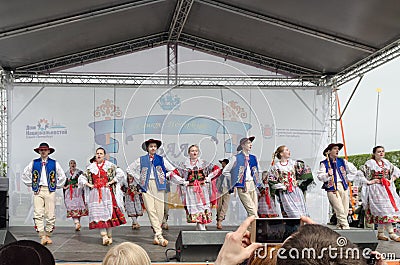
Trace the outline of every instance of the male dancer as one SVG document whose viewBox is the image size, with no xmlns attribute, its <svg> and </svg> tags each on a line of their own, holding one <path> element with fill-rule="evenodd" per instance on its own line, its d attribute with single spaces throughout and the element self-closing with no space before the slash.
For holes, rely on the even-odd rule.
<svg viewBox="0 0 400 265">
<path fill-rule="evenodd" d="M 217 178 L 216 182 L 217 190 L 218 188 L 217 209 L 217 229 L 222 229 L 222 222 L 225 218 L 228 209 L 230 198 L 230 192 L 229 190 L 231 189 L 230 180 L 221 173 Z M 225 158 L 225 159 L 218 161 L 221 163 L 222 169 L 223 170 L 229 162 L 229 160 Z"/>
<path fill-rule="evenodd" d="M 344 145 L 340 143 L 332 143 L 327 146 L 323 152 L 323 154 L 327 158 L 320 162 L 320 167 L 317 173 L 317 176 L 320 181 L 324 182 L 322 188 L 326 190 L 327 192 L 328 199 L 337 217 L 337 227 L 340 229 L 350 229 L 347 218 L 349 209 L 349 203 L 348 182 L 353 180 L 357 173 L 356 167 L 351 163 L 337 156 Z"/>
<path fill-rule="evenodd" d="M 257 216 L 258 204 L 258 197 L 256 189 L 260 184 L 258 173 L 258 164 L 256 156 L 249 154 L 252 148 L 252 143 L 256 137 L 252 136 L 247 138 L 242 138 L 238 147 L 237 150 L 239 153 L 232 157 L 229 162 L 223 170 L 222 174 L 227 178 L 231 180 L 232 190 L 235 186 L 237 188 L 238 194 L 241 201 L 247 212 L 248 216 Z"/>
<path fill-rule="evenodd" d="M 127 169 L 128 174 L 132 175 L 141 188 L 144 202 L 149 218 L 151 224 L 155 234 L 154 237 L 153 244 L 165 247 L 167 246 L 168 242 L 162 235 L 162 228 L 161 226 L 164 214 L 164 195 L 166 190 L 167 180 L 167 171 L 174 171 L 175 174 L 178 174 L 174 167 L 166 160 L 162 157 L 156 154 L 157 149 L 161 146 L 162 142 L 160 140 L 150 139 L 142 143 L 142 149 L 149 153 L 143 156 L 142 156 L 133 162 Z"/>
<path fill-rule="evenodd" d="M 40 154 L 40 158 L 33 160 L 24 170 L 22 177 L 24 184 L 32 188 L 34 195 L 33 199 L 34 207 L 34 218 L 35 228 L 39 235 L 42 245 L 52 244 L 51 236 L 55 226 L 55 219 L 56 221 L 55 210 L 56 196 L 55 192 L 57 188 L 62 188 L 66 180 L 66 176 L 59 163 L 47 156 L 55 152 L 55 148 L 50 148 L 47 143 L 41 143 L 38 148 L 33 149 L 36 153 Z M 44 222 L 44 217 L 46 220 L 46 225 Z"/>
</svg>

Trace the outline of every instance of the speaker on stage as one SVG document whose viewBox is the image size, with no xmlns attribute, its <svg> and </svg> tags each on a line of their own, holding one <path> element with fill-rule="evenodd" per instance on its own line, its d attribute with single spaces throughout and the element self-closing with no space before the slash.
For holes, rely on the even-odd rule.
<svg viewBox="0 0 400 265">
<path fill-rule="evenodd" d="M 350 229 L 346 230 L 337 229 L 339 230 L 334 230 L 342 236 L 346 238 L 350 241 L 355 244 L 361 249 L 370 248 L 368 249 L 375 250 L 378 245 L 378 242 L 377 237 L 374 231 L 375 230 L 365 229 Z"/>
<path fill-rule="evenodd" d="M 180 231 L 175 245 L 176 249 L 176 257 L 178 261 L 185 262 L 198 262 L 215 261 L 221 248 L 223 243 L 224 243 L 225 237 L 228 231 Z"/>
<path fill-rule="evenodd" d="M 9 243 L 11 243 L 17 241 L 15 237 L 14 237 L 12 233 L 5 229 L 1 229 L 3 230 L 0 230 L 0 247 Z"/>
<path fill-rule="evenodd" d="M 8 217 L 7 215 L 8 205 L 7 201 L 8 185 L 8 178 L 0 177 L 0 229 L 6 228 L 7 226 Z"/>
<path fill-rule="evenodd" d="M 16 239 L 8 230 L 8 196 L 7 196 L 9 188 L 9 179 L 4 177 L 0 177 L 0 246 L 16 241 Z"/>
</svg>

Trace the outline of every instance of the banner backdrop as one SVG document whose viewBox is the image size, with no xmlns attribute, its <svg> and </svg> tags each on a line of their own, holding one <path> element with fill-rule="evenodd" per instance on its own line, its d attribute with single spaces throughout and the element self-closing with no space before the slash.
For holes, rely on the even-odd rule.
<svg viewBox="0 0 400 265">
<path fill-rule="evenodd" d="M 12 96 L 9 178 L 11 178 L 10 199 L 10 225 L 32 225 L 32 191 L 21 182 L 21 174 L 30 161 L 39 156 L 32 150 L 42 142 L 46 142 L 57 151 L 50 156 L 55 159 L 67 170 L 69 159 L 76 159 L 79 168 L 84 169 L 98 146 L 106 148 L 109 159 L 125 170 L 127 166 L 144 153 L 141 147 L 143 141 L 149 138 L 161 139 L 163 144 L 158 153 L 177 166 L 186 159 L 188 146 L 198 144 L 201 151 L 201 157 L 211 163 L 219 165 L 218 160 L 234 155 L 241 137 L 255 135 L 252 152 L 259 158 L 260 170 L 267 170 L 271 162 L 272 154 L 278 145 L 287 145 L 291 151 L 293 158 L 305 160 L 314 169 L 323 158 L 320 153 L 327 142 L 328 106 L 328 92 L 325 88 L 305 89 L 258 89 L 219 87 L 179 87 L 173 88 L 137 87 L 133 88 L 121 87 L 53 87 L 14 86 Z M 313 209 L 313 204 L 319 205 L 318 212 L 312 213 L 312 217 L 318 220 L 324 219 L 327 212 L 325 208 L 321 210 L 321 200 L 326 201 L 318 183 L 312 199 L 307 202 Z M 226 222 L 238 223 L 236 218 L 245 219 L 245 212 L 236 196 L 232 195 L 231 206 Z M 57 225 L 73 224 L 67 219 L 61 190 L 57 192 Z M 184 211 L 178 207 L 171 211 L 170 224 L 185 224 Z M 147 218 L 140 218 L 140 222 L 144 224 L 148 222 Z M 173 191 L 170 197 L 179 198 Z M 179 203 L 176 198 L 174 202 L 177 207 Z"/>
</svg>

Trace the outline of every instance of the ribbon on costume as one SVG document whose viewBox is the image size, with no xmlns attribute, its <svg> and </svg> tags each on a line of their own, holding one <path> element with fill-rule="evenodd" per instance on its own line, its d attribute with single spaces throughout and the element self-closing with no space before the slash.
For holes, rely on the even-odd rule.
<svg viewBox="0 0 400 265">
<path fill-rule="evenodd" d="M 204 206 L 205 204 L 206 206 L 206 202 L 204 194 L 201 187 L 200 182 L 196 179 L 193 183 L 193 189 L 196 194 L 196 196 L 197 200 L 202 202 Z"/>
</svg>

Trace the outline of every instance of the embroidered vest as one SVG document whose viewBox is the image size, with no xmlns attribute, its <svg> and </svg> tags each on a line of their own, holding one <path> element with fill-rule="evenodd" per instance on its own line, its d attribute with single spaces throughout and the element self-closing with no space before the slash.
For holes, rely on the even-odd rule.
<svg viewBox="0 0 400 265">
<path fill-rule="evenodd" d="M 231 173 L 231 183 L 235 186 L 233 187 L 241 188 L 245 188 L 246 174 L 247 168 L 245 165 L 245 156 L 242 152 L 236 155 L 236 165 L 232 168 Z M 259 186 L 258 177 L 258 167 L 257 158 L 253 155 L 249 154 L 249 165 L 255 186 L 257 187 Z"/>
<path fill-rule="evenodd" d="M 334 164 L 332 160 L 330 160 L 330 164 L 333 170 L 333 179 L 331 176 L 328 181 L 323 184 L 322 188 L 326 190 L 327 191 L 335 191 L 335 187 L 337 190 L 337 177 L 338 179 L 337 173 L 338 171 L 339 175 L 340 179 L 341 179 L 344 190 L 348 190 L 348 186 L 347 181 L 348 183 L 347 176 L 346 177 L 347 171 L 346 166 L 344 160 L 341 158 L 337 158 L 335 163 Z M 326 160 L 322 160 L 324 161 L 319 162 L 324 164 L 326 169 L 327 173 L 329 168 L 328 161 Z"/>
<path fill-rule="evenodd" d="M 56 171 L 56 161 L 52 159 L 48 158 L 47 161 L 45 168 L 46 170 L 46 174 L 48 187 L 50 192 L 52 192 L 56 191 L 57 184 Z M 40 181 L 42 170 L 42 160 L 43 159 L 40 158 L 33 160 L 32 175 L 32 189 L 35 193 L 39 191 Z"/>
<path fill-rule="evenodd" d="M 147 155 L 141 156 L 140 159 L 140 181 L 139 185 L 141 188 L 143 192 L 147 192 L 148 184 L 150 177 L 151 169 L 152 167 L 155 177 L 156 184 L 158 190 L 166 190 L 166 183 L 167 185 L 166 176 L 167 172 L 165 167 L 164 164 L 163 157 L 160 156 L 156 154 L 155 153 L 153 161 L 151 163 L 150 158 L 148 154 Z"/>
<path fill-rule="evenodd" d="M 78 187 L 78 178 L 83 172 L 81 170 L 77 170 L 71 175 L 70 171 L 69 170 L 66 174 L 66 180 L 64 186 L 65 187 L 72 185 L 74 189 Z"/>
</svg>

